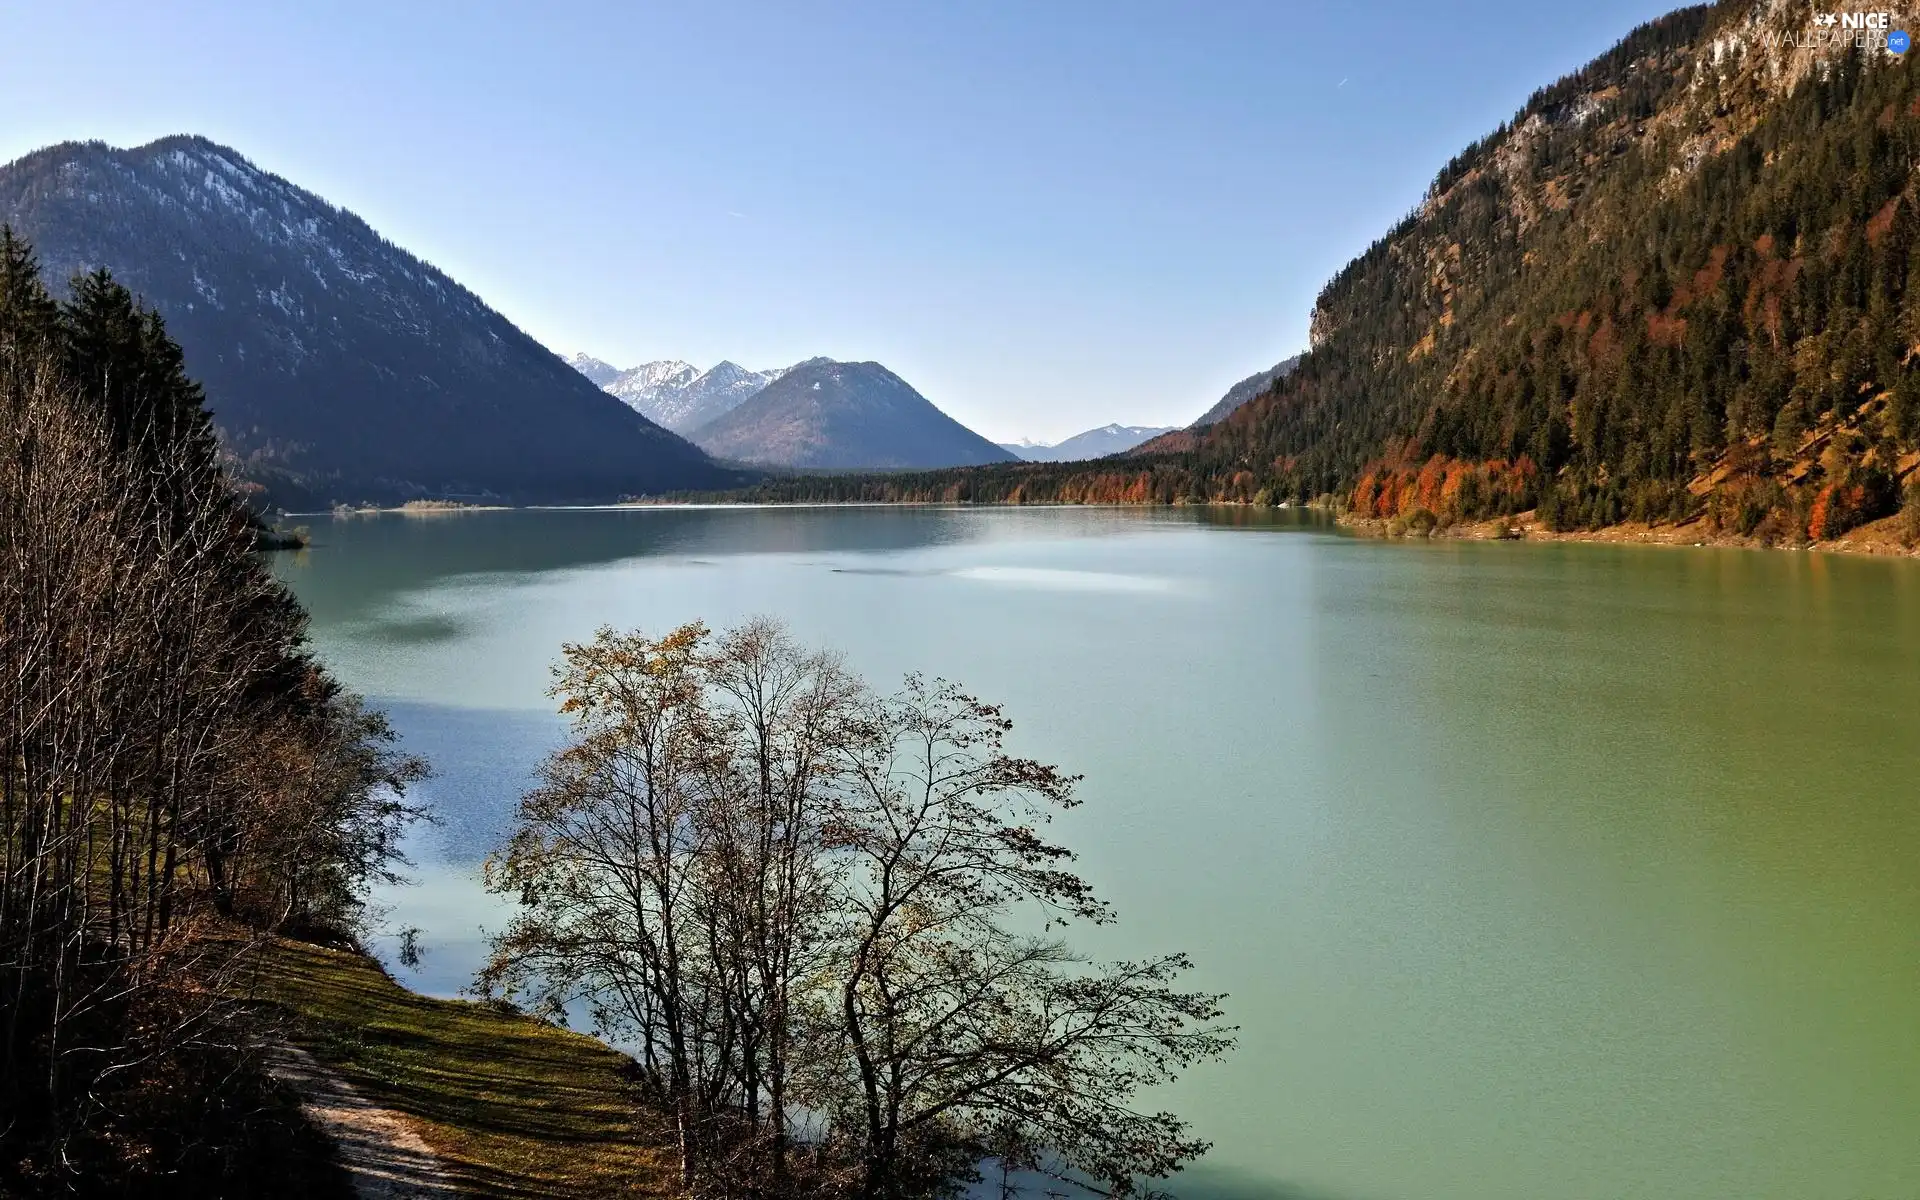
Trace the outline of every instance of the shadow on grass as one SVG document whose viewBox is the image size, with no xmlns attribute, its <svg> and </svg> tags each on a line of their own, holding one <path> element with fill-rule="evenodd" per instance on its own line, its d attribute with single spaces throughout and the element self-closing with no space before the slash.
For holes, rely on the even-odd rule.
<svg viewBox="0 0 1920 1200">
<path fill-rule="evenodd" d="M 408 992 L 362 956 L 291 942 L 280 945 L 269 968 L 267 994 L 293 1017 L 293 1039 L 317 1058 L 336 1068 L 373 1101 L 413 1117 L 422 1137 L 445 1161 L 463 1192 L 478 1197 L 666 1196 L 674 1190 L 666 1132 L 635 1102 L 626 1079 L 627 1058 L 589 1037 L 483 1004 L 429 998 Z"/>
<path fill-rule="evenodd" d="M 335 1068 L 371 1101 L 413 1117 L 421 1136 L 444 1161 L 461 1192 L 474 1197 L 531 1200 L 608 1196 L 663 1197 L 676 1195 L 669 1128 L 635 1101 L 627 1076 L 631 1060 L 594 1039 L 485 1004 L 426 997 L 404 989 L 365 956 L 284 941 L 272 956 L 266 993 L 293 1018 L 293 1039 L 318 1059 Z M 1167 1182 L 1176 1200 L 1363 1200 L 1203 1163 Z"/>
</svg>

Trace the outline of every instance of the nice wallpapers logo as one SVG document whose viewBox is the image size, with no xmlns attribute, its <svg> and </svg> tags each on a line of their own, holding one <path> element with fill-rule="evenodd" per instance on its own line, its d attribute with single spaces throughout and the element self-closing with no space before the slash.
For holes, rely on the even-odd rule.
<svg viewBox="0 0 1920 1200">
<path fill-rule="evenodd" d="M 1893 14 L 1889 12 L 1827 12 L 1815 14 L 1811 29 L 1801 34 L 1773 34 L 1767 40 L 1777 45 L 1787 45 L 1796 48 L 1837 48 L 1850 45 L 1862 49 L 1881 49 L 1896 55 L 1904 55 L 1911 45 L 1907 30 L 1893 28 Z"/>
</svg>

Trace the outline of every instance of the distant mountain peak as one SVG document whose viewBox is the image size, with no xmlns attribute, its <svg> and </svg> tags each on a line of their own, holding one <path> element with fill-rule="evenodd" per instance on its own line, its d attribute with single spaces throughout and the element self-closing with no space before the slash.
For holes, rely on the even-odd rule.
<svg viewBox="0 0 1920 1200">
<path fill-rule="evenodd" d="M 1218 402 L 1188 428 L 1195 429 L 1217 423 L 1252 399 L 1268 390 L 1291 373 L 1301 360 L 1302 355 L 1296 354 L 1263 371 L 1259 372 L 1233 385 Z"/>
<path fill-rule="evenodd" d="M 1083 461 L 1126 452 L 1151 439 L 1170 431 L 1165 427 L 1133 426 L 1109 423 L 1054 444 L 1044 444 L 1027 440 L 1011 443 L 1000 443 L 1002 448 L 1028 461 L 1045 462 Z"/>
<path fill-rule="evenodd" d="M 864 469 L 973 465 L 1014 460 L 1012 455 L 949 417 L 883 364 L 814 358 L 790 368 L 749 400 L 690 434 L 712 453 L 730 459 L 790 467 Z"/>
<path fill-rule="evenodd" d="M 619 369 L 604 361 L 581 352 L 574 355 L 568 364 L 598 386 L 604 387 L 620 375 Z"/>
<path fill-rule="evenodd" d="M 780 375 L 781 371 L 753 371 L 725 359 L 705 372 L 682 360 L 660 360 L 619 372 L 600 386 L 650 419 L 673 431 L 684 433 L 712 421 L 751 397 Z"/>
</svg>

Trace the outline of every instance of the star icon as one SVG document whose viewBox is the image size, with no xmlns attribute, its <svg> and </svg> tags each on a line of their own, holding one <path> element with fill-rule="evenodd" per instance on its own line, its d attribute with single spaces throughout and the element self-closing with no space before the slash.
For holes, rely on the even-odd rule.
<svg viewBox="0 0 1920 1200">
<path fill-rule="evenodd" d="M 1814 19 L 1816 25 L 1826 27 L 1831 27 L 1837 24 L 1838 20 L 1837 15 L 1832 13 L 1825 13 L 1821 14 L 1817 14 Z"/>
</svg>

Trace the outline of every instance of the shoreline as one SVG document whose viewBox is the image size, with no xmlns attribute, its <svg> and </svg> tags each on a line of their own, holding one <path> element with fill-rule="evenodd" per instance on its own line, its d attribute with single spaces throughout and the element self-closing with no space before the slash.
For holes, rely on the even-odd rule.
<svg viewBox="0 0 1920 1200">
<path fill-rule="evenodd" d="M 1674 525 L 1627 522 L 1594 530 L 1549 531 L 1531 511 L 1504 518 L 1458 523 L 1422 532 L 1408 530 L 1394 531 L 1397 520 L 1336 515 L 1335 525 L 1355 536 L 1391 540 L 1515 541 L 1660 546 L 1679 548 L 1717 548 L 1841 554 L 1860 557 L 1920 558 L 1920 541 L 1909 545 L 1900 535 L 1898 514 L 1864 525 L 1839 538 L 1823 541 L 1769 542 L 1759 538 L 1709 529 L 1702 518 Z"/>
<path fill-rule="evenodd" d="M 394 506 L 363 505 L 359 506 L 338 505 L 327 511 L 309 515 L 328 515 L 336 517 L 368 516 L 386 514 L 396 514 L 414 516 L 431 516 L 490 511 L 509 511 L 518 506 L 475 504 L 441 501 L 416 501 Z"/>
<path fill-rule="evenodd" d="M 1908 544 L 1901 535 L 1899 514 L 1856 528 L 1840 538 L 1821 541 L 1774 542 L 1708 528 L 1703 518 L 1677 524 L 1622 523 L 1600 529 L 1555 531 L 1547 529 L 1533 510 L 1507 517 L 1438 526 L 1428 531 L 1394 530 L 1396 519 L 1355 517 L 1319 502 L 1270 507 L 1274 512 L 1313 512 L 1327 515 L 1336 529 L 1356 537 L 1392 540 L 1514 541 L 1544 543 L 1578 543 L 1815 552 L 1886 558 L 1920 558 L 1920 539 Z M 1269 507 L 1229 501 L 1199 503 L 1023 504 L 934 501 L 687 502 L 623 501 L 597 505 L 425 505 L 347 508 L 285 516 L 330 516 L 337 519 L 382 515 L 426 516 L 515 511 L 751 510 L 844 508 L 1041 509 L 1163 509 L 1210 508 L 1246 510 Z"/>
</svg>

